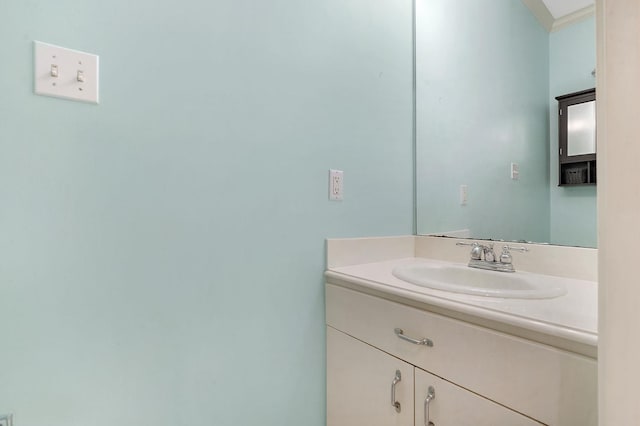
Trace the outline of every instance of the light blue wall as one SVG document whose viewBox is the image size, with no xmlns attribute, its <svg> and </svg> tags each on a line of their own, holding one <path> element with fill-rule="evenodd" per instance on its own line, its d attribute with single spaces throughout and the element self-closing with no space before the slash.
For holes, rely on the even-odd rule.
<svg viewBox="0 0 640 426">
<path fill-rule="evenodd" d="M 549 92 L 550 114 L 550 137 L 551 143 L 550 160 L 552 165 L 550 201 L 551 217 L 551 243 L 595 247 L 597 243 L 596 186 L 558 187 L 558 129 L 557 102 L 554 97 L 561 95 L 595 87 L 595 79 L 591 73 L 596 63 L 595 20 L 593 17 L 550 34 L 549 45 L 550 84 Z"/>
<path fill-rule="evenodd" d="M 0 332 L 0 413 L 14 412 L 17 426 L 266 425 L 324 425 L 324 237 L 411 234 L 413 229 L 412 77 L 411 1 L 407 0 L 328 0 L 309 2 L 290 0 L 81 1 L 3 0 L 0 4 Z M 95 106 L 32 95 L 32 43 L 34 39 L 101 55 L 101 105 Z M 328 168 L 345 170 L 345 202 L 328 200 Z"/>
<path fill-rule="evenodd" d="M 513 0 L 418 0 L 417 53 L 417 216 L 419 233 L 437 233 L 468 228 L 474 237 L 549 241 L 549 207 L 548 74 L 548 35 L 521 1 Z M 468 186 L 468 205 L 459 205 L 459 187 L 462 183 Z M 519 163 L 520 178 L 517 182 L 510 179 L 510 162 Z"/>
</svg>

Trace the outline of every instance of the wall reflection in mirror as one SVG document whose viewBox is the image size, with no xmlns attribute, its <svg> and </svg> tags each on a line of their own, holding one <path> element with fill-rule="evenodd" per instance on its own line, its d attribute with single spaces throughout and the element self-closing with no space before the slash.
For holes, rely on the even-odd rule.
<svg viewBox="0 0 640 426">
<path fill-rule="evenodd" d="M 558 186 L 558 105 L 555 96 L 595 87 L 595 19 L 591 16 L 549 33 L 520 0 L 416 0 L 416 155 L 417 233 L 535 242 L 592 247 L 596 246 L 596 185 Z"/>
</svg>

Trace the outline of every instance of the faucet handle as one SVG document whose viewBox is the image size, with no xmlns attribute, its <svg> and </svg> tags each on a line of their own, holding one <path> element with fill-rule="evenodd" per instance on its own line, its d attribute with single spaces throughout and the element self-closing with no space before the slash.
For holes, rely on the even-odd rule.
<svg viewBox="0 0 640 426">
<path fill-rule="evenodd" d="M 455 245 L 460 246 L 475 246 L 480 244 L 476 242 L 467 242 L 459 241 L 455 243 L 457 244 Z"/>
<path fill-rule="evenodd" d="M 529 249 L 525 247 L 513 247 L 508 245 L 504 245 L 503 248 L 502 254 L 500 256 L 500 263 L 505 264 L 512 264 L 512 257 L 510 253 L 510 250 L 514 250 L 518 251 L 525 252 L 529 251 Z"/>
<path fill-rule="evenodd" d="M 481 260 L 482 255 L 483 251 L 483 246 L 477 242 L 470 243 L 468 242 L 457 242 L 456 245 L 459 246 L 470 246 L 472 247 L 470 255 L 472 259 L 477 260 Z"/>
<path fill-rule="evenodd" d="M 472 248 L 470 255 L 472 259 L 477 260 L 481 260 L 484 249 L 484 246 L 478 243 L 473 243 Z"/>
<path fill-rule="evenodd" d="M 513 250 L 522 252 L 526 252 L 530 251 L 530 249 L 524 246 L 517 247 L 506 245 L 503 247 L 503 251 L 505 249 L 509 250 Z"/>
</svg>

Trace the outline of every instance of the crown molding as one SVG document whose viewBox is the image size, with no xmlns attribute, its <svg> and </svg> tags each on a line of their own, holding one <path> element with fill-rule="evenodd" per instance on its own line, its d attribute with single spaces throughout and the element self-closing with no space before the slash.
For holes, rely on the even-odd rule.
<svg viewBox="0 0 640 426">
<path fill-rule="evenodd" d="M 581 21 L 595 15 L 595 5 L 588 6 L 575 12 L 557 19 L 553 17 L 545 5 L 542 0 L 521 0 L 532 13 L 543 27 L 549 32 L 557 31 L 570 25 Z"/>
<path fill-rule="evenodd" d="M 554 21 L 551 31 L 557 31 L 570 25 L 584 20 L 596 15 L 595 14 L 595 5 L 591 5 L 570 14 L 562 17 Z"/>
</svg>

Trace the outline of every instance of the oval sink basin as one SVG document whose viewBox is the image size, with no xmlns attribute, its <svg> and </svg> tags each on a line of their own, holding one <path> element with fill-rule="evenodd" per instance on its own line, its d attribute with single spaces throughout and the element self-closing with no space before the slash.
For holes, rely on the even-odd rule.
<svg viewBox="0 0 640 426">
<path fill-rule="evenodd" d="M 502 298 L 542 299 L 553 298 L 566 294 L 566 287 L 555 279 L 542 275 L 521 272 L 509 273 L 492 271 L 472 268 L 460 265 L 444 265 L 424 263 L 416 263 L 408 265 L 398 266 L 393 269 L 392 274 L 402 280 L 423 287 L 457 293 Z"/>
</svg>

